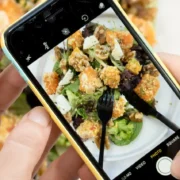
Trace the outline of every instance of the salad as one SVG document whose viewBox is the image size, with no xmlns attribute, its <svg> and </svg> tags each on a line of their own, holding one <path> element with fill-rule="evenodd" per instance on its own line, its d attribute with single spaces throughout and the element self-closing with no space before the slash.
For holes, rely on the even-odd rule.
<svg viewBox="0 0 180 180">
<path fill-rule="evenodd" d="M 128 90 L 134 90 L 138 96 L 151 105 L 155 107 L 155 97 L 160 85 L 158 78 L 159 74 L 158 70 L 153 65 L 146 54 L 127 30 L 110 29 L 100 24 L 90 23 L 81 30 L 79 30 L 69 37 L 64 43 L 64 48 L 58 47 L 58 46 L 54 48 L 55 58 L 56 60 L 52 72 L 44 74 L 43 79 L 44 86 L 47 93 L 60 111 L 84 142 L 85 140 L 92 139 L 96 144 L 98 148 L 100 144 L 101 130 L 101 123 L 96 108 L 98 100 L 106 89 L 109 88 L 113 90 L 115 99 L 112 117 L 107 126 L 107 132 L 105 145 L 109 150 L 111 142 L 118 146 L 128 145 L 130 143 L 138 136 L 142 128 L 143 122 L 143 113 L 140 112 L 131 105 L 128 102 L 121 92 Z"/>
</svg>

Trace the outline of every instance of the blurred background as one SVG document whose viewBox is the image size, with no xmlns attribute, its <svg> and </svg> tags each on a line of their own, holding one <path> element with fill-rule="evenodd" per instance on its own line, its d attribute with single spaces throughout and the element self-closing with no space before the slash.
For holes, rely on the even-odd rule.
<svg viewBox="0 0 180 180">
<path fill-rule="evenodd" d="M 164 51 L 172 53 L 178 53 L 178 47 L 180 40 L 177 39 L 176 34 L 179 30 L 173 22 L 176 23 L 176 21 L 171 21 L 171 18 L 177 18 L 171 13 L 170 8 L 171 6 L 178 11 L 177 6 L 172 4 L 177 0 L 169 1 L 171 0 L 119 0 L 119 2 L 132 21 L 139 29 L 154 49 L 158 51 Z M 22 92 L 22 93 L 15 103 L 0 117 L 0 149 L 2 148 L 5 141 L 9 134 L 21 119 L 23 115 L 27 112 L 32 108 L 41 104 L 28 87 Z M 4 29 L 23 15 L 31 9 L 46 1 L 44 0 L 0 0 L 0 36 Z M 41 176 L 46 169 L 49 163 L 51 162 L 63 153 L 70 144 L 66 138 L 62 135 L 61 135 L 54 146 L 42 165 L 37 177 Z M 9 61 L 0 48 L 0 73 L 9 65 Z M 173 38 L 178 40 L 174 41 L 172 40 Z"/>
</svg>

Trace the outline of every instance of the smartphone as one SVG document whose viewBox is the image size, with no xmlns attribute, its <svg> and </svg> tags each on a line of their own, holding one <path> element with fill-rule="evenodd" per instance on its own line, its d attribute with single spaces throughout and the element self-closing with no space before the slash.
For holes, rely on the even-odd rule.
<svg viewBox="0 0 180 180">
<path fill-rule="evenodd" d="M 137 29 L 131 22 L 120 6 L 118 0 L 54 0 L 47 2 L 30 12 L 6 30 L 2 37 L 2 46 L 5 53 L 16 67 L 21 75 L 33 91 L 50 114 L 53 120 L 65 135 L 87 165 L 97 179 L 113 179 L 118 180 L 141 179 L 174 179 L 171 174 L 170 168 L 173 159 L 180 148 L 180 133 L 178 129 L 174 131 L 172 130 L 158 119 L 150 115 L 145 115 L 135 106 L 127 100 L 122 91 L 131 90 L 144 102 L 167 118 L 175 124 L 179 118 L 180 104 L 180 86 Z M 104 158 L 104 165 L 102 169 L 98 162 L 99 152 L 99 148 L 101 140 L 101 120 L 97 109 L 97 105 L 101 96 L 103 95 L 107 88 L 111 89 L 114 99 L 113 104 L 112 115 L 107 124 L 106 131 Z"/>
</svg>

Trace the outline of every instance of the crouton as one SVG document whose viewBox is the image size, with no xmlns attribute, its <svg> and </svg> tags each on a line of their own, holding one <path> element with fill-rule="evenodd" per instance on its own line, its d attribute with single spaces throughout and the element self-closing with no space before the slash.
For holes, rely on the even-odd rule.
<svg viewBox="0 0 180 180">
<path fill-rule="evenodd" d="M 86 140 L 91 138 L 95 138 L 101 129 L 101 127 L 99 123 L 94 121 L 85 120 L 84 122 L 80 124 L 80 125 L 77 129 L 77 133 L 82 139 Z"/>
<path fill-rule="evenodd" d="M 103 81 L 105 85 L 109 86 L 111 88 L 118 88 L 120 81 L 120 71 L 116 68 L 118 67 L 110 66 L 106 66 L 100 73 L 100 77 Z"/>
<path fill-rule="evenodd" d="M 82 72 L 86 67 L 90 66 L 89 62 L 89 58 L 78 48 L 76 47 L 73 51 L 69 57 L 69 65 L 70 65 L 78 72 Z"/>
<path fill-rule="evenodd" d="M 44 75 L 43 82 L 44 80 L 45 89 L 48 95 L 52 95 L 56 93 L 56 90 L 58 86 L 59 81 L 59 77 L 57 73 L 55 72 L 51 72 L 53 73 L 47 73 Z"/>
<path fill-rule="evenodd" d="M 117 118 L 123 116 L 125 111 L 125 104 L 126 104 L 125 100 L 121 97 L 120 99 L 115 101 L 114 104 L 112 118 Z"/>
<path fill-rule="evenodd" d="M 68 41 L 68 46 L 72 47 L 74 50 L 76 47 L 81 48 L 82 47 L 84 40 L 83 35 L 82 37 L 82 32 L 79 30 L 77 31 L 69 37 L 67 41 Z"/>
<path fill-rule="evenodd" d="M 156 96 L 156 92 L 157 94 L 159 87 L 160 89 L 160 84 L 159 80 L 155 77 L 148 74 L 144 74 L 146 75 L 143 75 L 142 79 L 139 84 L 138 84 L 134 90 L 139 97 L 143 99 L 143 100 L 147 102 L 151 102 L 154 98 Z"/>
<path fill-rule="evenodd" d="M 80 83 L 80 88 L 79 86 L 80 91 L 84 92 L 88 94 L 90 94 L 94 92 L 95 92 L 96 89 L 102 87 L 103 84 L 102 83 L 99 77 L 98 78 L 98 74 L 96 70 L 95 70 L 90 66 L 85 69 L 85 70 L 80 73 L 79 77 Z"/>
<path fill-rule="evenodd" d="M 139 61 L 134 58 L 130 60 L 129 60 L 127 64 L 126 65 L 126 69 L 127 69 L 131 72 L 136 75 L 138 75 L 142 68 L 142 65 L 140 65 Z"/>
<path fill-rule="evenodd" d="M 122 49 L 127 49 L 132 47 L 134 42 L 133 36 L 127 31 L 117 31 L 107 30 L 106 33 L 106 40 L 108 44 L 113 50 L 114 46 L 115 41 L 113 40 L 117 39 L 119 42 Z"/>
</svg>

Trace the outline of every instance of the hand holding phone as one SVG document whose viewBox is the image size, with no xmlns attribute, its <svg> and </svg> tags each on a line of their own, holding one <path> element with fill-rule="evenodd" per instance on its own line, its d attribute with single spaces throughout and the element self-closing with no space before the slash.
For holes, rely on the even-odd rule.
<svg viewBox="0 0 180 180">
<path fill-rule="evenodd" d="M 129 102 L 122 92 L 130 89 L 153 108 L 157 108 L 159 112 L 174 122 L 175 107 L 179 109 L 179 85 L 175 79 L 159 59 L 152 51 L 144 39 L 129 21 L 117 2 L 105 1 L 72 1 L 61 1 L 49 2 L 33 12 L 8 30 L 5 34 L 6 45 L 4 49 L 19 70 L 21 74 L 49 112 L 55 122 L 58 126 L 68 138 L 79 154 L 87 164 L 97 179 L 132 179 L 136 177 L 144 177 L 143 172 L 150 173 L 147 178 L 160 177 L 173 179 L 169 171 L 164 174 L 153 163 L 158 164 L 159 158 L 165 154 L 172 158 L 179 148 L 178 144 L 178 137 L 173 145 L 170 139 L 178 136 L 178 132 L 172 135 L 168 133 L 169 129 L 155 118 L 145 116 L 139 109 Z M 112 118 L 107 125 L 107 131 L 105 145 L 105 161 L 112 161 L 123 160 L 139 155 L 139 161 L 134 164 L 129 164 L 129 169 L 123 168 L 119 169 L 120 176 L 108 177 L 104 168 L 104 172 L 97 162 L 97 158 L 99 155 L 99 146 L 101 139 L 101 124 L 97 112 L 97 102 L 107 88 L 114 90 L 114 102 Z M 167 153 L 169 146 L 164 144 L 171 144 L 175 149 L 171 155 Z M 171 137 L 157 147 L 157 145 L 169 136 Z M 143 170 L 150 166 L 152 173 Z M 154 149 L 154 147 L 163 149 L 158 150 Z M 77 23 L 69 23 L 73 21 Z"/>
</svg>

